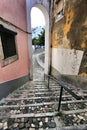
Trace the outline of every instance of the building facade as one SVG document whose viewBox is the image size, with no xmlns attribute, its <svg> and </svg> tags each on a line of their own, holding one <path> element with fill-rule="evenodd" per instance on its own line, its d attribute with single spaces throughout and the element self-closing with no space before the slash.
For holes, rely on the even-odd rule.
<svg viewBox="0 0 87 130">
<path fill-rule="evenodd" d="M 29 66 L 28 41 L 27 23 L 26 14 L 26 1 L 24 0 L 2 0 L 4 1 L 0 1 L 0 98 L 7 95 L 12 91 L 17 88 L 24 83 L 29 80 L 29 74 L 30 70 Z"/>
<path fill-rule="evenodd" d="M 52 69 L 52 74 L 56 76 L 58 76 L 58 75 L 70 81 L 79 87 L 85 88 L 87 84 L 87 62 L 87 14 L 86 16 L 87 8 L 87 1 L 85 0 L 78 0 L 80 1 L 75 0 L 69 1 L 71 0 L 54 0 L 53 6 L 52 21 L 52 61 L 51 65 Z"/>
</svg>

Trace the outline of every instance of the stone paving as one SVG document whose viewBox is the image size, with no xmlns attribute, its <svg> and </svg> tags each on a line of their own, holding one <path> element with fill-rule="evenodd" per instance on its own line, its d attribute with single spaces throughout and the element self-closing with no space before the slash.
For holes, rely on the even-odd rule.
<svg viewBox="0 0 87 130">
<path fill-rule="evenodd" d="M 48 90 L 47 81 L 46 79 L 44 82 L 44 69 L 39 66 L 36 60 L 37 54 L 34 54 L 33 59 L 33 67 L 34 69 L 33 74 L 34 80 L 28 82 L 12 93 L 6 98 L 1 100 L 0 103 L 0 130 L 87 130 L 87 96 L 86 91 L 82 93 L 85 98 L 82 100 L 77 100 L 75 99 L 69 94 L 65 91 L 63 93 L 61 108 L 61 110 L 58 114 L 57 108 L 58 110 L 58 104 L 60 89 L 61 86 L 57 84 L 53 81 L 51 79 L 50 83 L 50 87 Z"/>
</svg>

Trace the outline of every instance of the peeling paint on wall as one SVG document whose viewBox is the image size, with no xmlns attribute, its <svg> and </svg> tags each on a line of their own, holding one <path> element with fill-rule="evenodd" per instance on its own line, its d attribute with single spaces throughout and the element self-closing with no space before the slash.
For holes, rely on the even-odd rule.
<svg viewBox="0 0 87 130">
<path fill-rule="evenodd" d="M 87 31 L 87 27 L 85 26 L 84 25 L 85 19 L 86 21 L 87 13 L 87 1 L 85 0 L 80 0 L 80 2 L 76 1 L 76 2 L 73 6 L 74 17 L 73 18 L 73 22 L 72 22 L 70 30 L 67 35 L 67 36 L 70 41 L 72 50 L 73 48 L 76 49 L 80 49 L 80 50 L 84 48 L 81 48 L 81 44 L 84 42 L 84 38 Z"/>
<path fill-rule="evenodd" d="M 73 22 L 73 18 L 74 14 L 72 10 L 69 9 L 67 13 L 65 13 L 66 21 L 64 28 L 64 36 L 67 35 L 67 34 L 70 30 L 72 22 Z"/>
<path fill-rule="evenodd" d="M 81 59 L 81 64 L 79 65 L 79 69 L 78 73 L 79 75 L 83 75 L 87 76 L 87 0 L 75 0 L 69 1 L 71 0 L 66 0 L 64 4 L 65 5 L 64 10 L 64 17 L 58 21 L 56 22 L 55 23 L 55 18 L 57 14 L 55 13 L 56 11 L 56 5 L 54 1 L 54 3 L 53 14 L 54 12 L 53 17 L 54 22 L 53 20 L 52 35 L 52 48 L 71 49 L 69 50 L 75 49 L 73 50 L 79 51 L 79 50 L 83 51 L 83 57 L 79 57 L 80 61 Z M 65 58 L 67 59 L 67 55 L 66 58 L 64 55 L 64 59 Z M 59 55 L 55 56 L 58 57 L 58 56 Z"/>
</svg>

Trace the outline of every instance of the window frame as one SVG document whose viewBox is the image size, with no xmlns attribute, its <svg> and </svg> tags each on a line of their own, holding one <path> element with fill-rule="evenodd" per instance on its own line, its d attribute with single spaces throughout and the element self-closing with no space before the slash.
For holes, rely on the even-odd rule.
<svg viewBox="0 0 87 130">
<path fill-rule="evenodd" d="M 65 8 L 64 10 L 65 5 L 64 7 L 65 1 L 66 0 L 57 0 L 56 3 L 56 11 L 55 22 L 57 22 L 61 20 L 64 16 L 64 12 Z M 58 9 L 57 9 L 59 5 L 60 3 L 61 5 L 61 1 L 63 1 L 62 8 L 59 12 Z"/>
<path fill-rule="evenodd" d="M 18 53 L 16 43 L 16 38 L 17 32 L 14 30 L 10 28 L 8 28 L 0 24 L 0 50 L 1 54 L 0 52 L 1 66 L 2 67 L 3 67 L 8 65 L 17 60 L 18 60 L 18 54 L 17 51 Z M 4 56 L 4 52 L 2 42 L 2 37 L 1 39 L 2 36 L 1 35 L 5 35 L 3 34 L 6 33 L 9 35 L 9 38 L 11 34 L 12 35 L 14 39 L 14 44 L 16 53 L 13 55 L 6 58 Z"/>
</svg>

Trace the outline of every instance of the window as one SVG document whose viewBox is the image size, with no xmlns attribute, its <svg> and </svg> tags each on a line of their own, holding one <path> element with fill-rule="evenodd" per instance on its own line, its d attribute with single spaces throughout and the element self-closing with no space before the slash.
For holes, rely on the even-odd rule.
<svg viewBox="0 0 87 130">
<path fill-rule="evenodd" d="M 13 35 L 5 33 L 6 34 L 1 34 L 1 39 L 3 51 L 4 55 L 4 59 L 8 58 L 12 56 L 16 55 L 16 50 L 15 41 L 15 37 Z"/>
<path fill-rule="evenodd" d="M 58 4 L 58 2 L 61 0 L 56 0 L 55 3 Z"/>
<path fill-rule="evenodd" d="M 3 54 L 1 54 L 2 57 L 1 58 L 3 61 L 3 66 L 7 65 L 8 64 L 9 64 L 17 59 L 17 55 L 15 41 L 15 36 L 18 34 L 13 30 L 9 30 L 11 29 L 6 28 L 2 25 L 0 23 L 0 40 L 1 38 L 0 43 L 1 41 L 0 45 L 1 43 L 0 47 L 2 47 L 0 49 Z"/>
<path fill-rule="evenodd" d="M 63 19 L 64 13 L 64 0 L 57 0 L 56 3 L 56 13 L 55 22 L 59 21 L 62 17 Z"/>
</svg>

